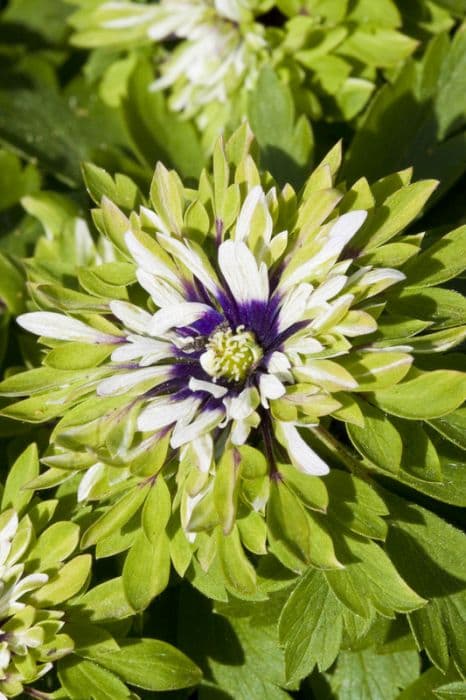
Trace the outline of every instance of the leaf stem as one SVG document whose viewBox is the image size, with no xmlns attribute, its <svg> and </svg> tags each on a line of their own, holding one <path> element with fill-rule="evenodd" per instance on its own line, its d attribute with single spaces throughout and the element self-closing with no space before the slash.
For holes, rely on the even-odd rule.
<svg viewBox="0 0 466 700">
<path fill-rule="evenodd" d="M 321 426 L 310 429 L 315 436 L 331 453 L 337 460 L 351 472 L 357 475 L 366 477 L 367 473 L 360 461 L 352 455 L 350 451 L 327 430 Z"/>
</svg>

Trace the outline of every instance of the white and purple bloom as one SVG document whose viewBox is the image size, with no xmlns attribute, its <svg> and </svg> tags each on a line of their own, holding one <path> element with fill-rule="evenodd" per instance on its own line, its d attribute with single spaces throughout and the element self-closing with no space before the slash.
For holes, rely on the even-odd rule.
<svg viewBox="0 0 466 700">
<path fill-rule="evenodd" d="M 73 644 L 70 638 L 61 632 L 64 624 L 62 620 L 63 612 L 56 610 L 44 610 L 41 603 L 33 597 L 49 580 L 49 575 L 37 571 L 38 558 L 37 550 L 28 562 L 29 555 L 33 550 L 34 535 L 32 531 L 32 524 L 28 518 L 20 520 L 16 511 L 11 508 L 0 513 L 0 700 L 17 696 L 22 692 L 24 684 L 33 682 L 48 673 L 53 667 L 54 661 L 71 652 Z"/>
<path fill-rule="evenodd" d="M 283 472 L 321 477 L 329 472 L 329 457 L 322 445 L 338 422 L 361 428 L 365 421 L 363 410 L 372 393 L 390 388 L 404 379 L 413 363 L 412 348 L 422 341 L 398 333 L 384 310 L 405 274 L 396 267 L 400 248 L 389 247 L 400 229 L 391 223 L 380 227 L 373 212 L 351 204 L 359 197 L 331 186 L 339 156 L 337 147 L 314 172 L 299 195 L 288 184 L 281 190 L 268 173 L 260 174 L 251 154 L 252 135 L 244 124 L 225 145 L 221 140 L 214 151 L 212 171 L 204 171 L 196 189 L 185 187 L 176 173 L 158 163 L 151 186 L 149 202 L 126 214 L 99 191 L 95 222 L 114 247 L 114 260 L 79 271 L 80 292 L 34 279 L 33 293 L 36 309 L 17 318 L 23 328 L 39 336 L 46 349 L 42 367 L 6 378 L 0 386 L 1 393 L 21 399 L 2 410 L 3 415 L 52 425 L 51 446 L 41 460 L 49 467 L 36 484 L 48 488 L 79 472 L 78 500 L 105 499 L 123 491 L 127 480 L 153 479 L 161 472 L 172 488 L 173 506 L 186 533 L 213 529 L 219 521 L 212 499 L 217 478 L 234 479 L 226 489 L 237 505 L 264 514 L 273 478 L 279 481 Z M 416 254 L 422 236 L 400 250 L 408 257 Z M 423 331 L 425 324 L 417 324 L 415 334 Z M 426 197 L 434 185 L 425 183 Z"/>
<path fill-rule="evenodd" d="M 73 0 L 80 8 L 70 19 L 76 30 L 72 42 L 85 47 L 114 46 L 119 48 L 153 42 L 157 48 L 155 55 L 156 74 L 150 88 L 154 91 L 169 90 L 169 107 L 187 118 L 195 117 L 204 137 L 209 143 L 209 150 L 226 123 L 238 112 L 238 120 L 245 112 L 244 97 L 255 86 L 260 70 L 271 58 L 273 47 L 267 36 L 267 30 L 257 17 L 271 8 L 270 0 L 162 0 L 154 4 L 142 4 L 116 0 L 93 3 Z"/>
<path fill-rule="evenodd" d="M 364 223 L 367 212 L 358 210 L 341 215 L 320 227 L 310 242 L 294 232 L 274 231 L 273 211 L 278 201 L 276 190 L 254 185 L 246 195 L 234 225 L 227 234 L 218 221 L 213 239 L 205 244 L 214 252 L 208 256 L 203 248 L 193 240 L 176 236 L 157 213 L 143 209 L 139 220 L 149 222 L 155 233 L 151 236 L 134 226 L 124 237 L 130 256 L 134 260 L 138 284 L 149 294 L 155 313 L 127 301 L 109 301 L 109 310 L 115 321 L 116 333 L 112 335 L 65 315 L 48 312 L 33 312 L 18 317 L 20 326 L 46 338 L 112 345 L 111 362 L 97 369 L 93 385 L 97 402 L 103 398 L 128 396 L 127 406 L 137 413 L 133 428 L 145 447 L 169 433 L 172 450 L 192 446 L 201 471 L 208 472 L 213 463 L 215 444 L 243 445 L 252 431 L 261 436 L 270 455 L 272 451 L 271 442 L 277 438 L 298 470 L 319 476 L 328 473 L 328 466 L 299 433 L 318 423 L 318 418 L 339 409 L 338 393 L 357 389 L 358 382 L 338 359 L 347 354 L 358 337 L 373 333 L 377 328 L 376 318 L 364 308 L 370 296 L 404 278 L 402 273 L 393 269 L 361 269 L 347 273 L 353 260 L 344 254 L 345 248 Z M 395 359 L 408 369 L 412 358 L 405 353 Z M 294 412 L 294 418 L 279 417 L 287 409 Z"/>
</svg>

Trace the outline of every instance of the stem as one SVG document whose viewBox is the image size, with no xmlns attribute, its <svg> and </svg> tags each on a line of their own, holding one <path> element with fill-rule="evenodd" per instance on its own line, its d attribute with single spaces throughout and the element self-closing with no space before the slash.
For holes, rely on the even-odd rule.
<svg viewBox="0 0 466 700">
<path fill-rule="evenodd" d="M 261 426 L 263 438 L 266 458 L 270 468 L 270 479 L 280 480 L 281 476 L 277 468 L 276 462 L 273 450 L 273 438 L 272 436 L 270 419 L 267 413 L 264 412 L 261 422 Z"/>
<path fill-rule="evenodd" d="M 26 685 L 23 689 L 26 695 L 30 695 L 29 696 L 38 700 L 49 700 L 51 696 L 47 693 L 44 693 L 35 689 L 31 687 L 26 687 Z"/>
<path fill-rule="evenodd" d="M 350 451 L 324 428 L 320 426 L 316 428 L 311 428 L 312 433 L 320 440 L 337 460 L 341 462 L 350 472 L 360 476 L 366 476 L 366 471 L 360 461 L 352 455 Z"/>
</svg>

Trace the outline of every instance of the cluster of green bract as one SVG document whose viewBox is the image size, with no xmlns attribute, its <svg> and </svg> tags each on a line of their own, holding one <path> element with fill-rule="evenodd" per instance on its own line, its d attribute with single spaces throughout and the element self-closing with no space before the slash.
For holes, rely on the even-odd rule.
<svg viewBox="0 0 466 700">
<path fill-rule="evenodd" d="M 274 68 L 283 83 L 290 86 L 299 112 L 308 114 L 313 120 L 350 121 L 365 107 L 384 71 L 386 75 L 394 74 L 415 49 L 420 35 L 448 30 L 454 23 L 447 11 L 430 2 L 425 2 L 405 13 L 391 0 L 375 3 L 368 0 L 329 2 L 322 0 L 276 1 L 270 0 L 197 0 L 188 3 L 184 0 L 163 0 L 159 3 L 141 5 L 130 2 L 96 2 L 73 0 L 72 4 L 79 7 L 68 20 L 73 28 L 72 41 L 77 46 L 94 49 L 88 73 L 101 80 L 101 95 L 113 106 L 125 95 L 127 82 L 140 55 L 154 55 L 154 79 L 150 91 L 169 90 L 169 102 L 171 109 L 187 117 L 195 116 L 209 151 L 215 135 L 227 125 L 235 127 L 247 111 L 247 96 L 255 91 L 262 68 Z M 126 56 L 121 55 L 122 47 L 127 49 Z M 108 65 L 111 56 L 118 58 Z"/>
<path fill-rule="evenodd" d="M 466 300 L 461 294 L 466 266 L 466 229 L 461 194 L 466 168 L 466 0 L 5 0 L 0 9 L 0 443 L 3 458 L 0 485 L 0 699 L 29 696 L 38 700 L 135 700 L 175 691 L 177 698 L 365 700 L 455 699 L 465 697 L 466 649 L 463 641 L 466 616 L 465 536 L 458 527 L 466 498 L 466 377 L 462 347 L 466 334 Z"/>
<path fill-rule="evenodd" d="M 438 478 L 441 457 L 438 433 L 447 434 L 448 418 L 466 397 L 466 377 L 454 365 L 444 368 L 434 354 L 455 347 L 465 336 L 464 326 L 448 315 L 459 295 L 436 286 L 458 273 L 464 264 L 464 226 L 432 242 L 421 233 L 399 236 L 418 214 L 435 187 L 433 180 L 410 184 L 411 171 L 402 171 L 370 185 L 363 177 L 348 190 L 337 181 L 341 149 L 336 146 L 310 176 L 299 195 L 288 184 L 282 189 L 256 166 L 254 141 L 245 125 L 225 145 L 218 141 L 211 171 L 203 171 L 197 189 L 185 188 L 177 175 L 158 164 L 148 198 L 128 179 L 118 175 L 114 182 L 103 170 L 86 165 L 86 184 L 99 207 L 92 213 L 96 226 L 109 243 L 107 261 L 78 269 L 78 288 L 65 288 L 30 262 L 32 312 L 19 317 L 21 325 L 40 336 L 46 349 L 42 367 L 8 377 L 0 387 L 7 396 L 30 396 L 4 408 L 3 415 L 30 422 L 57 421 L 43 463 L 50 468 L 31 483 L 36 488 L 49 488 L 72 478 L 80 502 L 103 501 L 107 506 L 84 533 L 82 546 L 96 545 L 101 557 L 130 549 L 122 575 L 136 610 L 167 585 L 171 561 L 180 575 L 197 576 L 196 571 L 218 570 L 227 589 L 238 595 L 256 595 L 259 582 L 249 556 L 271 553 L 289 570 L 303 573 L 309 565 L 332 571 L 336 581 L 352 575 L 345 551 L 370 562 L 383 557 L 384 575 L 399 593 L 399 611 L 420 605 L 419 597 L 407 588 L 374 540 L 385 540 L 387 503 L 366 475 L 381 473 L 411 485 Z M 248 347 L 260 342 L 263 315 L 278 314 L 277 339 L 254 351 L 240 374 L 216 371 L 209 356 L 228 320 L 231 303 L 250 321 L 236 328 L 236 339 L 249 332 Z M 155 557 L 159 564 L 153 591 L 136 586 L 144 557 Z M 247 310 L 264 292 L 259 275 L 268 289 L 264 313 L 252 318 Z M 428 464 L 420 469 L 409 436 L 428 450 Z M 336 440 L 344 427 L 357 452 Z M 213 317 L 212 336 L 195 327 Z M 361 603 L 366 611 L 383 604 L 374 592 L 374 600 Z M 227 358 L 244 345 L 235 339 Z M 125 535 L 128 520 L 141 525 Z M 436 318 L 430 317 L 427 305 L 436 304 Z M 234 300 L 225 306 L 222 293 Z M 237 278 L 242 265 L 248 273 Z"/>
</svg>

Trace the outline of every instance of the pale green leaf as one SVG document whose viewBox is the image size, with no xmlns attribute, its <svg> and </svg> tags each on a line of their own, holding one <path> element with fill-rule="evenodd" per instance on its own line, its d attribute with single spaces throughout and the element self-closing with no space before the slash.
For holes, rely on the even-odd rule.
<svg viewBox="0 0 466 700">
<path fill-rule="evenodd" d="M 158 692 L 190 687 L 198 684 L 202 676 L 200 669 L 183 653 L 168 643 L 154 639 L 135 638 L 122 640 L 119 651 L 110 651 L 102 655 L 99 660 L 102 665 L 116 673 L 127 682 L 138 687 Z"/>
<path fill-rule="evenodd" d="M 39 472 L 39 463 L 37 446 L 34 442 L 20 455 L 10 469 L 6 480 L 2 496 L 1 505 L 2 511 L 12 506 L 20 515 L 24 507 L 30 502 L 33 495 L 33 491 L 25 487 L 27 483 L 38 476 Z"/>
<path fill-rule="evenodd" d="M 437 370 L 428 373 L 424 373 L 388 389 L 374 392 L 374 399 L 378 406 L 389 413 L 406 419 L 429 419 L 442 417 L 458 408 L 466 398 L 466 375 L 460 372 L 448 370 Z"/>
</svg>

